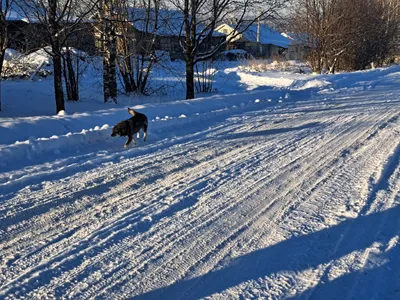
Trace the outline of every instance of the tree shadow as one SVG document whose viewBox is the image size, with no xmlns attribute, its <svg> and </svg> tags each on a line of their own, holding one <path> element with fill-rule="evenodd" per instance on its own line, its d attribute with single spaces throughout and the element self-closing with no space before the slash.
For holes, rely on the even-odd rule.
<svg viewBox="0 0 400 300">
<path fill-rule="evenodd" d="M 344 275 L 332 280 L 325 280 L 319 283 L 315 288 L 311 288 L 303 292 L 292 297 L 284 298 L 289 300 L 312 299 L 336 300 L 345 298 L 348 299 L 358 299 L 362 300 L 369 299 L 400 299 L 400 273 L 392 271 L 392 267 L 399 268 L 400 262 L 400 247 L 396 246 L 388 250 L 378 257 L 374 257 L 379 261 L 377 267 L 365 268 Z"/>
<path fill-rule="evenodd" d="M 334 102 L 329 102 L 330 106 L 320 107 L 317 106 L 313 107 L 300 108 L 302 107 L 298 104 L 296 105 L 299 107 L 291 112 L 285 111 L 280 112 L 275 110 L 274 114 L 284 114 L 284 115 L 297 113 L 305 113 L 326 112 L 330 112 L 347 113 L 344 111 L 349 110 L 352 114 L 355 110 L 359 111 L 364 108 L 369 108 L 373 106 L 386 107 L 390 107 L 397 108 L 400 103 L 400 100 L 391 100 L 390 102 L 382 101 L 374 101 L 372 100 L 363 104 L 357 103 L 351 103 L 347 101 L 341 100 L 337 100 Z"/>
<path fill-rule="evenodd" d="M 295 131 L 317 127 L 322 127 L 327 126 L 327 124 L 323 124 L 319 122 L 313 122 L 305 124 L 295 127 L 290 127 L 276 128 L 264 130 L 235 133 L 224 135 L 219 138 L 222 140 L 227 140 L 227 139 L 231 140 L 245 138 L 253 137 L 257 137 L 271 135 L 285 133 Z"/>
<path fill-rule="evenodd" d="M 153 290 L 138 296 L 134 299 L 199 299 L 225 290 L 250 280 L 255 280 L 281 272 L 297 272 L 316 267 L 342 257 L 358 250 L 363 250 L 378 241 L 385 245 L 391 238 L 400 233 L 398 218 L 400 214 L 400 206 L 396 206 L 385 211 L 344 221 L 334 226 L 306 235 L 296 236 L 264 249 L 258 250 L 236 258 L 219 268 L 195 278 L 185 279 L 172 283 L 168 286 Z M 318 291 L 334 290 L 334 295 L 347 295 L 349 283 L 353 282 L 357 274 L 352 273 L 328 283 L 319 283 L 316 289 L 317 295 L 323 295 Z M 398 259 L 396 255 L 388 255 L 386 265 L 394 258 Z M 384 224 L 385 231 L 380 234 L 382 227 L 378 224 Z M 356 298 L 359 291 L 354 291 Z M 324 297 L 312 299 L 326 299 Z M 397 247 L 395 252 L 399 252 Z"/>
</svg>

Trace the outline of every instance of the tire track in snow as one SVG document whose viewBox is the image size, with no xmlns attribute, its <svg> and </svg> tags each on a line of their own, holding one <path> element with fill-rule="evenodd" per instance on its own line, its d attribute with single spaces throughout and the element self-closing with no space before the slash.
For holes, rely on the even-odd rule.
<svg viewBox="0 0 400 300">
<path fill-rule="evenodd" d="M 310 218 L 310 214 L 323 219 L 337 219 L 337 217 L 328 216 L 342 210 L 336 206 L 344 204 L 340 202 L 346 202 L 346 198 L 349 198 L 349 190 L 345 187 L 353 187 L 355 193 L 360 193 L 356 187 L 364 186 L 367 187 L 368 183 L 368 179 L 371 174 L 383 164 L 389 152 L 387 148 L 382 148 L 382 145 L 391 145 L 396 139 L 388 130 L 386 137 L 379 139 L 375 139 L 374 143 L 366 144 L 367 148 L 362 148 L 363 151 L 357 151 L 351 159 L 353 162 L 348 164 L 344 169 L 339 171 L 335 177 L 329 180 L 331 183 L 333 180 L 334 185 L 324 189 L 314 196 L 314 200 L 315 204 L 313 208 L 305 209 L 307 218 Z M 313 293 L 314 287 L 318 286 L 322 281 L 327 282 L 327 276 L 331 271 L 337 269 L 344 270 L 347 268 L 343 264 L 343 259 L 329 263 L 318 269 L 313 274 L 307 273 L 307 280 L 312 286 L 304 298 L 314 298 Z M 329 256 L 333 257 L 338 249 L 346 238 L 349 233 L 347 229 L 346 234 L 342 234 L 333 250 Z M 346 261 L 351 260 L 355 261 L 358 256 L 358 251 L 355 255 L 351 254 L 346 256 Z M 362 198 L 366 199 L 368 195 L 362 194 L 354 194 L 353 198 L 359 199 Z M 379 159 L 375 159 L 373 164 L 369 161 L 371 156 L 379 156 Z M 363 242 L 356 238 L 352 242 L 356 245 Z M 386 204 L 390 206 L 391 201 L 386 201 Z M 301 222 L 301 217 L 296 219 Z M 332 204 L 332 198 L 336 200 Z M 367 141 L 370 141 L 371 134 Z M 368 204 L 367 200 L 364 208 Z M 364 150 L 368 150 L 367 154 Z M 357 182 L 361 180 L 363 183 Z M 314 207 L 318 207 L 317 211 Z M 362 209 L 358 206 L 358 210 Z M 322 197 L 320 194 L 322 191 Z"/>
<path fill-rule="evenodd" d="M 241 149 L 240 152 L 243 152 Z M 236 153 L 235 152 L 235 154 L 236 154 Z"/>
<path fill-rule="evenodd" d="M 93 180 L 91 177 L 93 173 L 88 173 L 87 178 L 89 179 L 82 186 L 82 188 L 77 190 L 78 191 L 71 192 L 71 190 L 75 190 L 69 186 L 65 187 L 63 184 L 59 189 L 57 183 L 49 187 L 49 189 L 54 190 L 52 189 L 57 188 L 55 195 L 50 198 L 45 198 L 47 203 L 52 203 L 58 198 L 60 193 L 64 194 L 64 197 L 69 197 L 73 198 L 80 194 L 77 193 L 83 192 L 92 185 L 96 188 L 99 182 L 106 178 L 109 173 L 117 173 L 118 180 L 122 181 L 128 178 L 127 171 L 136 171 L 137 173 L 147 171 L 148 166 L 151 162 L 144 165 L 144 167 L 141 161 L 137 163 L 141 165 L 140 169 L 137 168 L 132 170 L 133 166 L 128 163 L 118 167 L 118 169 L 114 168 L 107 168 L 104 172 L 102 169 L 101 174 L 106 174 L 101 177 L 95 177 Z M 175 155 L 181 155 L 187 153 L 186 149 L 177 151 L 174 148 L 174 152 L 164 159 L 170 161 L 172 158 L 172 162 L 179 160 L 181 158 L 174 158 Z M 150 160 L 154 163 L 155 162 L 163 162 L 157 157 L 157 153 L 156 155 L 146 156 L 144 158 L 139 157 L 138 159 L 143 161 Z M 15 211 L 16 209 L 11 209 L 14 204 L 12 201 L 10 205 L 5 207 L 4 211 Z M 32 199 L 25 202 L 27 203 L 26 206 L 31 206 Z M 159 165 L 151 167 L 152 170 L 157 170 L 159 167 Z M 117 184 L 117 178 L 110 183 Z M 36 197 L 35 193 L 30 193 L 33 195 L 30 197 Z"/>
<path fill-rule="evenodd" d="M 239 154 L 241 153 L 237 154 L 239 153 L 235 153 L 239 158 L 240 156 L 242 160 L 243 159 Z M 249 153 L 250 155 L 248 156 L 250 157 L 249 160 L 251 157 L 252 156 L 249 156 L 255 154 L 253 153 Z M 237 160 L 236 156 L 234 160 Z M 242 166 L 247 166 L 245 164 Z M 258 150 L 256 151 L 260 151 L 262 150 Z M 111 231 L 112 226 L 110 229 Z M 177 234 L 179 233 L 174 233 Z M 245 177 L 244 179 L 246 179 Z M 111 202 L 110 204 L 112 204 Z M 375 115 L 375 117 L 376 117 L 376 116 Z M 264 150 L 265 150 L 265 149 L 264 148 Z M 197 173 L 196 172 L 196 174 L 197 174 Z M 168 184 L 168 183 L 167 182 L 167 184 Z M 128 198 L 129 200 L 129 197 Z M 117 201 L 116 200 L 116 202 L 117 202 Z M 116 217 L 116 219 L 117 219 L 117 218 Z M 107 231 L 106 230 L 106 232 L 107 232 Z"/>
</svg>

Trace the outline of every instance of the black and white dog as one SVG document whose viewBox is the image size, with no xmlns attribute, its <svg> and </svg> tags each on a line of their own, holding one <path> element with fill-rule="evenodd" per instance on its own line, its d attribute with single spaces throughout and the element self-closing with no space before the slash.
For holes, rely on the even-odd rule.
<svg viewBox="0 0 400 300">
<path fill-rule="evenodd" d="M 130 108 L 128 108 L 128 112 L 133 116 L 130 119 L 120 122 L 114 126 L 112 132 L 111 136 L 127 136 L 128 139 L 124 146 L 126 149 L 133 139 L 134 145 L 136 142 L 133 136 L 136 132 L 138 140 L 140 136 L 139 130 L 142 129 L 144 133 L 144 141 L 146 141 L 148 122 L 147 116 L 141 113 L 137 112 Z"/>
</svg>

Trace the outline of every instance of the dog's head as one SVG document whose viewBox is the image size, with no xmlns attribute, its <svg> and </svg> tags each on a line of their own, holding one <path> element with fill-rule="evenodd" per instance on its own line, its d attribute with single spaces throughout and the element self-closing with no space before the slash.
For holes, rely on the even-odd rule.
<svg viewBox="0 0 400 300">
<path fill-rule="evenodd" d="M 128 113 L 132 115 L 133 116 L 135 116 L 136 113 L 133 109 L 129 108 L 128 109 Z"/>
<path fill-rule="evenodd" d="M 118 136 L 126 136 L 128 132 L 128 127 L 127 129 L 128 123 L 127 125 L 125 121 L 123 121 L 114 126 L 112 132 L 111 136 L 113 137 Z"/>
</svg>

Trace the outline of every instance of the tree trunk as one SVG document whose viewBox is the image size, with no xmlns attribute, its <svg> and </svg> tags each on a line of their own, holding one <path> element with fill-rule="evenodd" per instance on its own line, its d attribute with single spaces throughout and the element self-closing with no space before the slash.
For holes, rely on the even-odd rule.
<svg viewBox="0 0 400 300">
<path fill-rule="evenodd" d="M 0 84 L 2 84 L 1 81 L 2 72 L 4 60 L 5 52 L 8 42 L 8 27 L 5 15 L 2 11 L 0 21 Z M 0 111 L 2 111 L 2 95 L 0 94 Z M 1 94 L 1 86 L 0 88 L 0 92 Z"/>
<path fill-rule="evenodd" d="M 5 47 L 1 49 L 0 50 L 0 77 L 2 74 L 3 65 L 4 61 L 5 53 L 6 48 Z"/>
<path fill-rule="evenodd" d="M 77 63 L 76 64 L 76 70 L 74 70 L 73 61 L 73 57 L 71 57 L 71 53 L 70 53 L 69 49 L 68 49 L 65 55 L 62 59 L 63 65 L 63 72 L 64 78 L 67 94 L 67 100 L 76 101 L 80 100 L 79 99 L 79 77 L 78 79 L 79 73 L 79 58 L 77 57 L 75 58 Z"/>
<path fill-rule="evenodd" d="M 5 15 L 2 13 L 1 12 L 0 23 L 0 76 L 2 75 L 3 63 L 4 61 L 5 51 L 7 47 L 8 41 L 8 27 L 7 23 L 5 19 Z"/>
<path fill-rule="evenodd" d="M 62 83 L 62 71 L 61 56 L 56 52 L 53 57 L 53 61 L 54 81 L 54 86 L 56 102 L 56 113 L 58 114 L 60 111 L 65 110 L 65 106 L 64 99 Z M 54 54 L 54 49 L 53 52 Z"/>
<path fill-rule="evenodd" d="M 194 62 L 192 57 L 187 57 L 186 60 L 186 99 L 194 99 Z"/>
<path fill-rule="evenodd" d="M 113 101 L 113 102 L 117 103 L 117 93 L 116 70 L 116 41 L 115 32 L 111 29 L 106 33 L 105 42 L 104 57 L 103 61 L 104 69 L 103 77 L 104 81 L 104 102 L 109 102 Z"/>
<path fill-rule="evenodd" d="M 103 62 L 103 89 L 104 99 L 104 103 L 108 103 L 109 101 L 110 96 L 109 85 L 109 61 L 107 57 L 106 56 L 106 52 L 104 51 Z M 104 49 L 105 50 L 107 46 L 105 44 L 107 43 L 104 43 Z"/>
<path fill-rule="evenodd" d="M 65 110 L 63 90 L 62 81 L 62 72 L 61 49 L 59 31 L 59 24 L 57 18 L 57 0 L 48 0 L 48 15 L 49 25 L 51 33 L 51 43 L 53 64 L 54 82 L 54 86 L 56 106 L 56 111 L 57 115 L 60 111 Z"/>
<path fill-rule="evenodd" d="M 116 34 L 113 28 L 112 28 L 110 40 L 110 63 L 109 76 L 110 84 L 110 97 L 116 104 L 117 102 L 117 84 L 116 69 L 117 55 L 116 42 L 117 44 Z"/>
<path fill-rule="evenodd" d="M 144 94 L 146 89 L 147 83 L 150 73 L 151 72 L 154 60 L 150 60 L 149 64 L 148 65 L 145 73 L 143 77 L 142 84 L 142 86 L 140 87 L 140 91 L 143 95 Z"/>
<path fill-rule="evenodd" d="M 194 57 L 193 53 L 196 36 L 195 25 L 195 16 L 194 12 L 196 8 L 194 0 L 184 0 L 184 8 L 183 12 L 184 16 L 185 41 L 185 53 L 186 75 L 186 99 L 194 99 Z M 194 35 L 191 34 L 194 32 Z"/>
<path fill-rule="evenodd" d="M 137 88 L 133 75 L 132 63 L 132 59 L 129 54 L 128 50 L 127 50 L 122 54 L 126 57 L 123 60 L 123 65 L 121 62 L 120 67 L 120 73 L 123 79 L 124 83 L 124 88 L 126 93 L 129 94 L 133 92 L 136 92 Z"/>
<path fill-rule="evenodd" d="M 0 50 L 0 86 L 2 83 L 2 78 L 1 78 L 3 66 L 4 59 L 5 53 L 5 47 L 4 50 L 3 48 L 1 52 Z M 1 87 L 0 88 L 0 111 L 2 111 L 2 102 Z"/>
<path fill-rule="evenodd" d="M 116 60 L 117 56 L 116 49 L 116 34 L 114 26 L 112 19 L 113 13 L 113 9 L 111 1 L 104 1 L 104 17 L 102 21 L 103 22 L 104 44 L 103 73 L 104 95 L 104 101 L 105 103 L 113 101 L 113 102 L 117 103 L 117 93 L 116 70 Z"/>
</svg>

